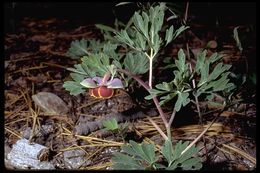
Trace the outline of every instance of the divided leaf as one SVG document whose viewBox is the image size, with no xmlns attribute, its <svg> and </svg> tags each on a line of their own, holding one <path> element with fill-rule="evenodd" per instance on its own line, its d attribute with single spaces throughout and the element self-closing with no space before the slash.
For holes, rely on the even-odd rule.
<svg viewBox="0 0 260 173">
<path fill-rule="evenodd" d="M 161 149 L 161 151 L 163 155 L 166 159 L 168 163 L 168 168 L 167 166 L 166 170 L 174 170 L 178 167 L 180 167 L 184 170 L 196 170 L 201 169 L 202 165 L 201 163 L 201 159 L 197 157 L 194 157 L 194 153 L 195 155 L 198 151 L 198 149 L 194 146 L 191 147 L 191 148 L 181 155 L 182 151 L 184 151 L 186 147 L 187 147 L 189 143 L 187 141 L 183 143 L 180 140 L 176 145 L 174 149 L 173 148 L 172 143 L 170 140 L 166 140 L 164 144 Z"/>
<path fill-rule="evenodd" d="M 120 148 L 127 154 L 119 153 L 114 154 L 113 158 L 112 159 L 114 163 L 113 168 L 116 169 L 133 169 L 131 168 L 140 169 L 145 169 L 149 168 L 153 165 L 154 165 L 158 158 L 155 154 L 155 146 L 152 144 L 147 144 L 143 143 L 139 144 L 134 141 L 130 140 L 129 143 L 129 145 L 124 145 Z M 127 164 L 131 165 L 131 167 L 128 166 L 124 167 Z M 130 160 L 125 160 L 128 159 Z"/>
<path fill-rule="evenodd" d="M 144 167 L 136 160 L 132 157 L 128 156 L 128 155 L 117 152 L 113 154 L 112 161 L 115 163 L 112 166 L 114 170 L 143 170 L 146 168 Z"/>
<path fill-rule="evenodd" d="M 197 89 L 194 93 L 197 97 L 204 93 L 205 94 L 212 93 L 210 92 L 214 92 L 225 91 L 223 90 L 234 88 L 234 84 L 230 83 L 228 77 L 230 73 L 230 72 L 227 71 L 231 68 L 231 65 L 229 65 L 221 63 L 216 64 L 216 66 L 210 71 L 210 65 L 211 65 L 219 60 L 222 56 L 216 53 L 212 54 L 209 58 L 206 58 L 206 51 L 205 51 L 198 53 L 197 60 L 195 70 L 195 71 L 199 76 L 200 74 L 200 79 L 197 85 Z"/>
<path fill-rule="evenodd" d="M 178 98 L 175 104 L 175 110 L 178 112 L 181 108 L 182 107 L 186 106 L 190 101 L 191 100 L 187 97 L 189 97 L 189 93 L 179 92 L 177 90 L 178 96 Z"/>
<path fill-rule="evenodd" d="M 113 131 L 118 129 L 119 127 L 117 122 L 115 118 L 111 118 L 113 119 L 104 120 L 103 122 L 103 126 L 107 129 L 105 130 L 109 130 Z"/>
<path fill-rule="evenodd" d="M 69 57 L 73 59 L 80 59 L 82 57 L 91 53 L 97 53 L 102 47 L 102 43 L 101 45 L 100 41 L 92 39 L 82 39 L 80 40 L 76 40 L 71 42 L 71 45 L 69 49 L 66 54 Z"/>
<path fill-rule="evenodd" d="M 71 95 L 77 95 L 81 93 L 85 92 L 85 91 L 84 87 L 77 82 L 73 81 L 65 81 L 63 85 L 63 86 L 66 90 L 70 92 Z"/>
<path fill-rule="evenodd" d="M 142 74 L 146 73 L 149 69 L 149 62 L 147 58 L 142 55 L 144 54 L 138 53 L 128 53 L 125 58 L 124 60 L 124 64 L 125 68 L 134 74 Z"/>
<path fill-rule="evenodd" d="M 166 36 L 165 37 L 166 45 L 172 41 L 173 37 L 173 29 L 174 29 L 172 25 L 170 28 L 166 30 Z"/>
</svg>

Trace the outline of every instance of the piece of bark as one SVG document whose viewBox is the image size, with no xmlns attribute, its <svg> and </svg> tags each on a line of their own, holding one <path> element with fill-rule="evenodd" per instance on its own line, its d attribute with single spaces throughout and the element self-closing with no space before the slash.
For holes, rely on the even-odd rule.
<svg viewBox="0 0 260 173">
<path fill-rule="evenodd" d="M 92 132 L 100 129 L 103 128 L 103 121 L 106 120 L 113 118 L 115 118 L 118 123 L 126 121 L 135 120 L 139 118 L 143 118 L 146 116 L 154 116 L 158 115 L 156 111 L 152 109 L 145 113 L 141 111 L 131 112 L 136 110 L 129 110 L 124 112 L 118 113 L 111 113 L 107 115 L 103 118 L 96 120 L 97 121 L 80 122 L 76 125 L 74 130 L 77 135 L 86 135 Z"/>
<path fill-rule="evenodd" d="M 47 161 L 49 154 L 49 149 L 46 147 L 35 143 L 29 144 L 29 141 L 25 139 L 20 139 L 14 144 L 12 149 L 10 152 L 7 156 L 7 158 L 14 167 L 20 169 L 55 169 L 53 165 L 49 162 Z"/>
</svg>

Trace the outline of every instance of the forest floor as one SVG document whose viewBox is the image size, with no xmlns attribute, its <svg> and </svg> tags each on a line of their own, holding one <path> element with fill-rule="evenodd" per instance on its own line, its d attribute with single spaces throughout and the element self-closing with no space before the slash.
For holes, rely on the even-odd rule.
<svg viewBox="0 0 260 173">
<path fill-rule="evenodd" d="M 5 133 L 5 166 L 10 169 L 15 168 L 7 158 L 15 143 L 23 138 L 47 147 L 50 151 L 47 161 L 57 169 L 75 169 L 98 170 L 110 169 L 112 164 L 111 159 L 112 153 L 119 150 L 125 141 L 134 140 L 138 142 L 145 141 L 155 143 L 158 148 L 162 145 L 162 138 L 147 118 L 146 115 L 151 117 L 164 130 L 163 123 L 155 110 L 147 110 L 138 118 L 128 120 L 129 124 L 124 141 L 118 134 L 105 133 L 104 129 L 95 128 L 87 132 L 82 125 L 90 122 L 94 122 L 113 113 L 119 113 L 128 109 L 130 103 L 137 104 L 134 94 L 128 93 L 120 94 L 108 100 L 97 100 L 89 96 L 87 92 L 73 97 L 62 86 L 64 82 L 69 79 L 69 71 L 65 70 L 78 62 L 65 56 L 73 40 L 80 39 L 100 38 L 102 36 L 99 30 L 93 25 L 86 25 L 70 26 L 69 21 L 52 18 L 42 20 L 25 17 L 19 30 L 14 33 L 5 33 L 5 88 L 4 92 L 5 98 L 4 123 Z M 240 83 L 237 90 L 232 97 L 234 104 L 221 113 L 219 105 L 211 105 L 205 101 L 200 104 L 203 116 L 203 127 L 199 125 L 195 105 L 177 113 L 176 118 L 173 123 L 172 132 L 174 140 L 193 141 L 216 116 L 220 117 L 204 135 L 207 152 L 203 152 L 204 145 L 201 139 L 197 144 L 201 149 L 201 156 L 203 160 L 203 170 L 252 170 L 256 168 L 256 91 L 248 76 L 251 72 L 249 67 L 254 66 L 255 44 L 248 45 L 244 49 L 244 54 L 240 53 L 232 36 L 234 26 L 212 27 L 200 25 L 193 25 L 189 34 L 190 40 L 189 45 L 192 52 L 198 51 L 212 39 L 217 43 L 217 47 L 212 47 L 211 52 L 217 51 L 225 55 L 224 62 L 233 65 L 232 71 L 241 76 L 238 81 L 246 75 L 247 79 L 244 83 Z M 54 94 L 64 101 L 66 108 L 57 108 L 57 104 L 49 103 L 49 109 L 55 109 L 60 114 L 48 114 L 36 106 L 32 97 L 40 92 L 48 92 Z M 179 47 L 185 47 L 180 40 L 172 45 L 170 54 L 175 58 Z M 109 101 L 115 105 L 111 111 L 106 108 Z M 242 31 L 247 29 L 241 26 Z M 166 112 L 171 111 L 164 108 Z"/>
</svg>

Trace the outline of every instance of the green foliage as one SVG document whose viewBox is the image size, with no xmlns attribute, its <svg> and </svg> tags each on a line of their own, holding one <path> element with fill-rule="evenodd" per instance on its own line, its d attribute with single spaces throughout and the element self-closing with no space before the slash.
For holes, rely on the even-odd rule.
<svg viewBox="0 0 260 173">
<path fill-rule="evenodd" d="M 221 63 L 216 63 L 221 57 L 220 55 L 216 53 L 212 54 L 209 58 L 206 58 L 206 51 L 202 51 L 204 52 L 199 53 L 197 59 L 195 70 L 198 76 L 200 76 L 200 81 L 199 79 L 197 86 L 197 90 L 193 93 L 198 97 L 202 94 L 207 94 L 205 95 L 211 94 L 215 92 L 223 91 L 234 87 L 234 84 L 230 83 L 228 77 L 230 73 L 228 70 L 231 68 L 231 65 L 224 64 L 220 62 Z M 217 64 L 215 66 L 211 72 L 210 73 L 210 68 L 213 64 Z"/>
<path fill-rule="evenodd" d="M 104 120 L 102 123 L 105 128 L 104 130 L 109 131 L 111 131 L 115 136 L 115 134 L 120 136 L 123 141 L 125 142 L 125 138 L 127 134 L 125 133 L 128 131 L 129 127 L 129 123 L 127 122 L 119 124 L 118 123 L 116 119 L 115 118 L 111 118 L 111 119 Z"/>
<path fill-rule="evenodd" d="M 117 30 L 109 26 L 101 24 L 96 24 L 95 26 L 99 29 L 100 29 L 102 34 L 103 34 L 104 39 L 107 41 L 109 41 L 113 43 L 117 43 L 118 41 L 114 38 L 114 34 Z M 116 27 L 118 25 L 118 21 L 116 19 L 115 23 Z"/>
<path fill-rule="evenodd" d="M 97 53 L 99 54 L 92 54 L 85 56 L 84 55 L 82 59 L 81 57 L 82 62 L 83 63 L 74 65 L 74 68 L 68 68 L 68 70 L 72 72 L 70 75 L 72 77 L 73 81 L 66 81 L 63 86 L 68 92 L 69 90 L 71 95 L 77 95 L 85 91 L 84 87 L 79 83 L 85 79 L 85 78 L 90 77 L 100 76 L 100 77 L 104 76 L 105 73 L 111 70 L 111 63 L 110 65 L 111 58 L 109 58 L 106 54 L 102 53 Z"/>
<path fill-rule="evenodd" d="M 166 45 L 170 43 L 170 42 L 176 38 L 185 30 L 189 28 L 188 26 L 182 26 L 174 32 L 173 33 L 174 29 L 174 26 L 171 26 L 170 28 L 166 30 L 166 35 L 165 37 Z"/>
<path fill-rule="evenodd" d="M 146 13 L 145 11 L 141 12 L 135 12 L 135 13 L 131 19 L 133 25 L 134 31 L 135 32 L 130 33 L 129 30 L 122 30 L 118 32 L 115 32 L 116 36 L 114 37 L 117 38 L 119 42 L 123 43 L 135 50 L 144 53 L 151 53 L 148 51 L 153 50 L 153 54 L 154 56 L 149 58 L 153 58 L 159 51 L 163 43 L 163 39 L 166 42 L 165 46 L 178 36 L 182 32 L 188 28 L 189 27 L 182 26 L 178 29 L 174 31 L 174 30 L 173 26 L 166 30 L 166 35 L 164 39 L 160 38 L 160 33 L 162 29 L 164 18 L 164 13 L 166 8 L 165 3 L 160 3 L 160 5 L 153 7 L 151 7 Z"/>
<path fill-rule="evenodd" d="M 160 96 L 160 104 L 162 105 L 170 101 L 176 96 L 178 96 L 177 100 L 174 107 L 177 112 L 183 107 L 187 105 L 190 101 L 190 96 L 189 92 L 193 90 L 193 94 L 198 97 L 203 93 L 206 97 L 213 94 L 217 92 L 228 91 L 234 88 L 234 84 L 230 83 L 228 77 L 230 73 L 228 70 L 231 68 L 231 65 L 216 62 L 221 59 L 221 55 L 216 53 L 212 54 L 209 58 L 206 58 L 206 51 L 200 52 L 197 56 L 196 67 L 195 65 L 194 73 L 190 74 L 189 66 L 185 59 L 185 55 L 182 49 L 178 52 L 178 58 L 179 59 L 175 60 L 176 70 L 174 70 L 174 78 L 170 83 L 165 82 L 156 85 L 155 88 L 150 90 L 150 95 L 144 98 L 147 99 L 151 99 L 155 96 Z M 192 79 L 194 79 L 193 76 L 197 76 L 196 81 L 198 78 L 197 85 L 196 89 L 191 88 Z M 211 71 L 210 68 L 215 65 Z"/>
<path fill-rule="evenodd" d="M 105 127 L 106 130 L 114 131 L 119 129 L 119 127 L 117 122 L 115 118 L 113 118 L 111 119 L 105 120 L 102 122 L 104 127 Z"/>
<path fill-rule="evenodd" d="M 79 40 L 76 40 L 71 42 L 71 45 L 69 49 L 66 54 L 66 56 L 71 57 L 73 59 L 79 59 L 83 56 L 85 55 L 89 55 L 90 53 L 91 52 L 96 53 L 101 49 L 102 45 L 99 41 L 93 39 L 85 40 L 87 39 L 83 39 Z"/>
<path fill-rule="evenodd" d="M 117 152 L 118 153 L 114 153 L 114 157 L 113 155 L 112 160 L 114 163 L 112 167 L 115 169 L 133 170 L 137 169 L 142 170 L 148 169 L 152 169 L 156 168 L 154 166 L 155 162 L 160 158 L 155 155 L 155 146 L 152 144 L 147 144 L 143 143 L 139 144 L 134 141 L 130 140 L 128 145 L 124 145 L 121 147 L 123 151 L 125 154 Z"/>
<path fill-rule="evenodd" d="M 101 53 L 98 54 L 93 54 L 90 56 L 84 56 L 82 59 L 82 65 L 84 69 L 88 73 L 90 77 L 100 76 L 104 76 L 107 71 L 108 73 L 110 64 L 110 60 L 108 56 L 108 55 Z"/>
<path fill-rule="evenodd" d="M 177 112 L 181 109 L 181 107 L 185 106 L 190 102 L 189 95 L 190 88 L 189 81 L 191 77 L 189 70 L 188 64 L 186 64 L 185 59 L 185 55 L 182 49 L 178 52 L 178 58 L 175 62 L 177 68 L 178 69 L 173 72 L 175 77 L 174 80 L 168 83 L 166 82 L 161 83 L 163 84 L 158 84 L 154 87 L 157 89 L 151 89 L 150 91 L 150 95 L 144 98 L 146 99 L 150 99 L 155 96 L 158 96 L 165 95 L 160 98 L 160 105 L 162 105 L 168 102 L 177 96 L 177 100 L 174 107 Z"/>
<path fill-rule="evenodd" d="M 77 95 L 84 92 L 85 91 L 84 87 L 77 82 L 73 81 L 65 81 L 63 85 L 63 86 L 66 90 L 70 92 L 71 95 Z"/>
<path fill-rule="evenodd" d="M 92 54 L 97 54 L 101 52 L 102 52 L 107 55 L 112 57 L 114 59 L 120 59 L 120 54 L 117 53 L 116 50 L 118 46 L 118 45 L 109 41 L 107 42 L 101 42 L 98 40 L 91 39 L 85 40 L 87 39 L 80 39 L 82 40 L 78 40 L 72 41 L 71 45 L 69 49 L 66 54 L 68 56 L 72 58 L 73 59 L 79 59 L 83 57 L 84 56 L 89 56 Z"/>
<path fill-rule="evenodd" d="M 125 68 L 126 69 L 130 71 L 134 74 L 142 74 L 146 73 L 149 69 L 149 62 L 147 58 L 145 57 L 140 53 L 133 52 L 129 52 L 126 56 L 123 63 Z"/>
<path fill-rule="evenodd" d="M 167 139 L 161 149 L 162 154 L 166 159 L 168 163 L 166 170 L 174 170 L 178 167 L 180 167 L 184 170 L 198 170 L 202 168 L 201 159 L 198 157 L 194 157 L 193 155 L 199 152 L 197 147 L 193 146 L 181 155 L 182 151 L 186 150 L 185 149 L 188 145 L 189 144 L 188 141 L 182 143 L 182 141 L 179 141 L 176 145 L 174 149 L 173 150 L 172 142 L 168 140 Z"/>
<path fill-rule="evenodd" d="M 112 167 L 117 170 L 119 169 L 129 170 L 140 169 L 138 170 L 153 169 L 151 170 L 160 169 L 173 170 L 179 167 L 185 170 L 196 170 L 201 169 L 202 166 L 200 158 L 194 156 L 199 150 L 194 146 L 193 146 L 185 152 L 181 154 L 186 148 L 188 146 L 188 142 L 185 142 L 179 141 L 176 145 L 174 149 L 170 140 L 166 140 L 164 144 L 161 148 L 161 152 L 164 157 L 168 163 L 167 167 L 157 162 L 159 158 L 155 152 L 155 146 L 152 144 L 147 144 L 143 143 L 139 144 L 133 141 L 129 141 L 129 145 L 123 145 L 121 148 L 124 153 L 114 153 L 112 160 L 114 163 Z"/>
<path fill-rule="evenodd" d="M 179 111 L 181 108 L 182 107 L 186 106 L 190 101 L 191 100 L 187 97 L 189 97 L 189 93 L 187 92 L 179 92 L 178 90 L 177 94 L 178 92 L 178 98 L 175 104 L 175 107 L 176 111 Z"/>
<path fill-rule="evenodd" d="M 175 62 L 177 68 L 178 69 L 173 71 L 175 77 L 173 81 L 173 82 L 176 87 L 178 91 L 182 92 L 184 89 L 184 88 L 188 86 L 189 87 L 188 83 L 191 78 L 190 72 L 189 70 L 189 66 L 187 62 L 186 64 L 186 58 L 183 50 L 181 48 L 178 53 L 178 58 Z"/>
<path fill-rule="evenodd" d="M 79 83 L 84 79 L 88 77 L 93 77 L 97 76 L 102 77 L 109 69 L 113 65 L 119 69 L 123 68 L 128 70 L 134 74 L 145 74 L 149 69 L 148 59 L 145 57 L 154 58 L 158 52 L 164 39 L 167 44 L 179 35 L 183 31 L 188 27 L 183 26 L 175 31 L 173 27 L 166 31 L 166 36 L 163 40 L 160 36 L 164 19 L 164 12 L 166 8 L 165 3 L 160 3 L 159 5 L 152 7 L 146 12 L 136 12 L 126 25 L 121 23 L 116 20 L 115 25 L 117 28 L 115 29 L 111 27 L 100 24 L 95 25 L 101 30 L 103 34 L 107 36 L 106 40 L 111 40 L 106 42 L 101 42 L 94 40 L 85 40 L 85 39 L 73 41 L 70 48 L 66 54 L 75 60 L 81 58 L 82 63 L 75 65 L 74 68 L 68 68 L 71 72 L 72 81 L 68 81 L 64 83 L 64 88 L 74 95 L 76 95 L 85 91 L 83 87 Z M 118 45 L 117 46 L 118 41 L 126 44 L 136 51 L 128 51 L 125 53 L 119 53 L 117 49 Z M 122 74 L 120 74 L 125 81 L 127 86 L 130 80 L 130 79 Z M 118 25 L 125 27 L 125 30 L 118 31 Z M 112 35 L 115 34 L 115 37 Z"/>
</svg>

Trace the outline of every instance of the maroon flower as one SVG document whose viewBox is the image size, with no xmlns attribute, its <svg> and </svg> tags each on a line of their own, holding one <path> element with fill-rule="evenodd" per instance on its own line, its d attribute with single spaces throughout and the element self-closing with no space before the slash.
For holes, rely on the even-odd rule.
<svg viewBox="0 0 260 173">
<path fill-rule="evenodd" d="M 122 81 L 118 78 L 110 79 L 108 82 L 109 75 L 105 75 L 103 78 L 99 77 L 89 78 L 84 79 L 80 84 L 88 88 L 90 88 L 89 91 L 91 96 L 92 96 L 96 98 L 100 98 L 104 99 L 111 98 L 114 94 L 114 89 L 123 88 L 123 86 Z"/>
</svg>

